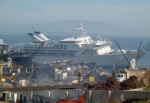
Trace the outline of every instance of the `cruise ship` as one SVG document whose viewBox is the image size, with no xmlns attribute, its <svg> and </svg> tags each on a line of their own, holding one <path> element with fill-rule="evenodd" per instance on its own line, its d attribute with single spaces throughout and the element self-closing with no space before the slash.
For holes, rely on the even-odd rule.
<svg viewBox="0 0 150 103">
<path fill-rule="evenodd" d="M 85 31 L 82 27 L 82 23 L 80 23 L 78 28 L 77 29 L 81 31 L 81 34 L 79 36 L 67 38 L 63 39 L 64 40 L 57 41 L 49 39 L 43 34 L 40 32 L 36 32 L 33 27 L 34 33 L 30 33 L 28 34 L 32 39 L 33 41 L 30 43 L 24 43 L 17 45 L 15 45 L 10 48 L 10 52 L 14 53 L 20 53 L 20 55 L 25 56 L 31 56 L 33 57 L 33 61 L 40 64 L 40 63 L 51 62 L 57 61 L 70 60 L 74 63 L 87 62 L 94 62 L 97 66 L 106 67 L 111 67 L 114 65 L 118 67 L 125 67 L 130 66 L 129 62 L 131 63 L 136 60 L 137 61 L 147 52 L 135 50 L 115 50 L 111 49 L 111 46 L 112 42 L 107 40 L 102 40 L 100 36 L 98 40 L 92 40 L 91 36 L 87 35 Z M 125 59 L 124 55 L 125 55 L 128 60 Z M 13 55 L 16 56 L 18 55 Z"/>
</svg>

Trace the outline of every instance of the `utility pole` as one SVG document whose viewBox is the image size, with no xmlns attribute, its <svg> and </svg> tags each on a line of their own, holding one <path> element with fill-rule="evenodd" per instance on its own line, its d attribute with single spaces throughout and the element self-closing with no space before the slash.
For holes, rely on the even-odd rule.
<svg viewBox="0 0 150 103">
<path fill-rule="evenodd" d="M 2 70 L 3 72 L 2 67 L 2 63 L 0 61 L 0 83 L 2 83 Z"/>
<path fill-rule="evenodd" d="M 81 74 L 82 73 L 78 72 L 78 83 L 80 83 L 80 80 Z"/>
</svg>

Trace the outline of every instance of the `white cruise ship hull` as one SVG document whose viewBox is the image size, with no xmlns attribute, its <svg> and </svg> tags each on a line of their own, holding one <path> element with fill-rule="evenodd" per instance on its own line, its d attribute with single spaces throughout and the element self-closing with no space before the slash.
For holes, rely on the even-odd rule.
<svg viewBox="0 0 150 103">
<path fill-rule="evenodd" d="M 55 61 L 70 60 L 74 62 L 74 63 L 89 62 L 95 62 L 96 66 L 107 67 L 112 67 L 114 65 L 118 67 L 125 67 L 129 66 L 129 64 L 123 55 L 121 54 L 112 55 L 108 54 L 109 55 L 81 55 L 80 57 L 74 56 L 58 56 L 60 55 L 56 56 L 49 55 L 35 56 L 33 60 L 33 61 L 37 63 L 42 63 L 47 62 L 47 63 Z M 127 53 L 126 56 L 127 57 L 129 62 L 131 62 L 131 60 L 136 58 L 137 57 L 137 53 Z M 143 56 L 146 53 L 141 53 L 143 54 L 140 54 L 139 58 Z"/>
</svg>

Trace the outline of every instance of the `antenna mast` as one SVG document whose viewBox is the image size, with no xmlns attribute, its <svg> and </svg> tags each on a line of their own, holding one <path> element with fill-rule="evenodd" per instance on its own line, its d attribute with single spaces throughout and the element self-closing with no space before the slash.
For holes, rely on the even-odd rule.
<svg viewBox="0 0 150 103">
<path fill-rule="evenodd" d="M 86 34 L 85 29 L 82 28 L 82 22 L 79 23 L 80 28 L 77 28 L 81 30 L 81 38 L 82 36 L 86 36 Z"/>
<path fill-rule="evenodd" d="M 31 26 L 35 34 L 35 30 L 31 24 Z"/>
</svg>

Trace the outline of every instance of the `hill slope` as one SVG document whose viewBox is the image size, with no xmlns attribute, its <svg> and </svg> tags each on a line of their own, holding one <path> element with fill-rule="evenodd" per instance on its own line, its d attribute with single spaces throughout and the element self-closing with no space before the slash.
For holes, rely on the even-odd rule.
<svg viewBox="0 0 150 103">
<path fill-rule="evenodd" d="M 87 34 L 91 35 L 103 35 L 120 36 L 142 36 L 148 36 L 149 34 L 150 30 L 147 30 L 133 29 L 121 26 L 113 24 L 103 23 L 104 22 L 88 21 L 82 21 L 83 27 L 87 33 Z M 74 20 L 76 21 L 61 21 L 53 23 L 34 24 L 32 24 L 35 29 L 35 30 L 40 31 L 47 34 L 52 34 L 59 33 L 64 35 L 64 34 L 68 35 L 71 34 L 78 34 L 79 32 L 79 30 L 74 29 L 79 27 L 79 20 Z M 0 24 L 0 33 L 24 33 L 33 32 L 33 31 L 30 24 Z"/>
</svg>

